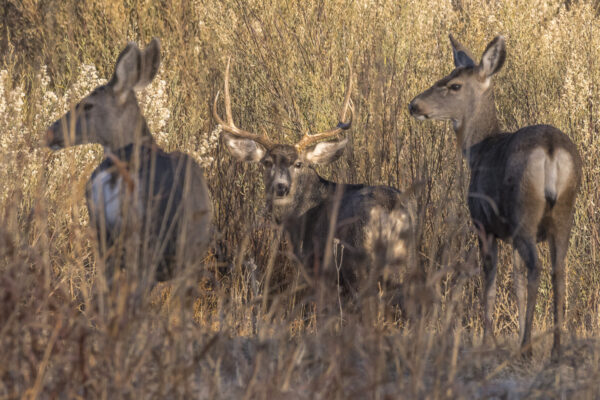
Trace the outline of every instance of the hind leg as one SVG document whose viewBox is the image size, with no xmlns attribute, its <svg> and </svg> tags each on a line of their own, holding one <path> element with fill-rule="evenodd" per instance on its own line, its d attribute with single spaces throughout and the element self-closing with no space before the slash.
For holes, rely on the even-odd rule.
<svg viewBox="0 0 600 400">
<path fill-rule="evenodd" d="M 530 358 L 533 354 L 531 340 L 532 326 L 540 278 L 540 272 L 538 256 L 535 240 L 530 236 L 518 236 L 514 238 L 513 243 L 520 256 L 526 265 L 527 271 L 527 301 L 525 317 L 525 326 L 523 330 L 523 336 L 521 344 L 521 352 L 525 357 Z"/>
<path fill-rule="evenodd" d="M 560 337 L 564 322 L 565 308 L 565 291 L 566 287 L 565 258 L 567 253 L 569 232 L 565 233 L 562 232 L 549 236 L 549 243 L 552 265 L 552 280 L 554 295 L 554 341 L 552 351 L 552 359 L 559 359 L 562 355 L 561 342 Z"/>
<path fill-rule="evenodd" d="M 513 276 L 518 314 L 519 342 L 522 342 L 524 335 L 526 306 L 526 274 L 524 262 L 515 247 L 513 250 Z"/>
<path fill-rule="evenodd" d="M 573 218 L 574 204 L 574 197 L 564 199 L 557 204 L 553 210 L 553 217 L 552 224 L 549 230 L 548 238 L 552 265 L 552 282 L 554 294 L 554 340 L 552 352 L 552 359 L 560 358 L 562 354 L 561 343 L 561 332 L 563 328 L 565 315 L 566 272 L 565 261 L 568 249 Z"/>
</svg>

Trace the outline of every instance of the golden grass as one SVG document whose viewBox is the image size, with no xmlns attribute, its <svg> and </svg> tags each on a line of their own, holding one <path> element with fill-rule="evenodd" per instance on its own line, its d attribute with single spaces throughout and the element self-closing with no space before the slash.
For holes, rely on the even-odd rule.
<svg viewBox="0 0 600 400">
<path fill-rule="evenodd" d="M 0 54 L 0 398 L 471 398 L 476 397 L 597 398 L 600 392 L 600 320 L 599 189 L 600 20 L 594 1 L 390 1 L 386 0 L 284 1 L 143 1 L 9 0 L 2 16 Z M 565 358 L 558 364 L 549 363 L 552 294 L 547 249 L 543 247 L 544 270 L 534 327 L 536 357 L 529 363 L 516 358 L 516 310 L 511 284 L 511 249 L 501 247 L 495 320 L 498 347 L 482 348 L 479 264 L 450 126 L 440 123 L 416 123 L 405 110 L 409 100 L 453 68 L 447 34 L 451 32 L 479 56 L 486 43 L 499 32 L 507 37 L 508 60 L 496 79 L 496 99 L 501 123 L 508 130 L 535 123 L 554 124 L 578 143 L 585 169 L 568 256 L 568 287 Z M 322 130 L 334 125 L 346 78 L 345 57 L 350 56 L 355 72 L 355 122 L 344 159 L 319 171 L 331 180 L 391 185 L 405 190 L 418 181 L 425 183 L 416 195 L 418 222 L 416 268 L 425 273 L 427 284 L 406 291 L 413 318 L 397 318 L 384 312 L 377 301 L 367 302 L 359 316 L 346 314 L 342 324 L 336 311 L 322 314 L 305 292 L 306 281 L 272 241 L 277 234 L 264 217 L 260 168 L 236 163 L 218 144 L 210 109 L 215 92 L 221 88 L 226 56 L 232 56 L 232 101 L 237 125 L 258 132 L 264 128 L 275 140 L 292 141 L 307 129 Z M 93 234 L 89 232 L 82 187 L 103 153 L 98 146 L 84 146 L 52 153 L 38 145 L 44 128 L 111 73 L 117 55 L 129 39 L 145 45 L 154 36 L 161 38 L 163 63 L 158 79 L 139 97 L 157 141 L 168 150 L 183 150 L 204 164 L 214 202 L 217 237 L 225 262 L 219 274 L 215 256 L 205 260 L 210 279 L 199 284 L 193 301 L 162 284 L 150 295 L 139 295 L 134 281 L 126 279 L 107 292 L 99 284 Z M 275 267 L 267 283 L 267 265 Z"/>
</svg>

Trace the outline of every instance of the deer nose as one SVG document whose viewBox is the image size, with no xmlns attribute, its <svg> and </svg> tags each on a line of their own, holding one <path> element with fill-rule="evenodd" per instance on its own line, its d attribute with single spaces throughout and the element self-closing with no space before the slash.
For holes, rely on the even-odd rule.
<svg viewBox="0 0 600 400">
<path fill-rule="evenodd" d="M 46 145 L 50 145 L 53 143 L 54 139 L 54 134 L 52 129 L 50 128 L 48 129 L 47 129 L 45 133 L 45 137 Z"/>
<path fill-rule="evenodd" d="M 415 104 L 414 100 L 410 102 L 408 106 L 409 112 L 412 115 L 417 114 L 419 110 L 418 106 Z"/>
<path fill-rule="evenodd" d="M 278 197 L 282 197 L 286 196 L 289 192 L 289 187 L 285 184 L 281 183 L 277 183 L 275 186 L 275 190 L 276 194 Z"/>
</svg>

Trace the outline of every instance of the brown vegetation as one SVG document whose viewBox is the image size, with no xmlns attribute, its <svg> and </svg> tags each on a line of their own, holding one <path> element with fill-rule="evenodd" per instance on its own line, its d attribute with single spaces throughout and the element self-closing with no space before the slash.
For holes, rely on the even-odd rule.
<svg viewBox="0 0 600 400">
<path fill-rule="evenodd" d="M 598 219 L 600 160 L 597 135 L 600 127 L 600 20 L 592 1 L 454 1 L 450 2 L 376 1 L 144 1 L 8 0 L 0 18 L 0 398 L 356 398 L 597 397 L 600 390 L 600 267 Z M 501 125 L 510 130 L 535 123 L 550 123 L 565 132 L 577 145 L 583 158 L 584 173 L 567 260 L 567 311 L 563 360 L 551 364 L 552 294 L 548 269 L 544 268 L 534 321 L 534 360 L 525 362 L 517 358 L 517 315 L 511 279 L 512 263 L 508 246 L 500 246 L 497 306 L 493 320 L 497 343 L 492 347 L 482 347 L 481 282 L 476 240 L 465 203 L 466 182 L 449 125 L 416 123 L 407 112 L 408 101 L 450 70 L 452 57 L 446 34 L 451 32 L 479 55 L 489 39 L 500 33 L 506 36 L 508 59 L 496 79 L 496 102 Z M 109 289 L 99 283 L 93 233 L 89 231 L 83 192 L 91 171 L 101 161 L 101 147 L 89 145 L 53 153 L 39 145 L 46 127 L 97 84 L 110 76 L 117 54 L 129 39 L 145 45 L 154 36 L 161 38 L 163 65 L 156 80 L 139 97 L 151 129 L 161 147 L 187 152 L 204 166 L 214 202 L 217 246 L 204 262 L 211 278 L 199 283 L 193 302 L 166 283 L 145 296 L 126 275 Z M 232 56 L 231 82 L 235 125 L 254 133 L 265 129 L 272 140 L 292 143 L 308 129 L 327 130 L 343 96 L 347 53 L 355 71 L 354 118 L 347 151 L 341 160 L 318 172 L 330 180 L 393 186 L 405 190 L 415 184 L 417 258 L 405 273 L 404 300 L 409 316 L 392 314 L 374 298 L 356 316 L 339 309 L 336 296 L 311 297 L 310 280 L 287 256 L 280 233 L 265 216 L 259 167 L 234 162 L 217 142 L 218 128 L 211 115 L 212 100 L 222 84 L 226 56 Z M 329 315 L 313 312 L 327 299 L 334 302 Z M 547 247 L 540 246 L 544 265 L 549 265 Z"/>
</svg>

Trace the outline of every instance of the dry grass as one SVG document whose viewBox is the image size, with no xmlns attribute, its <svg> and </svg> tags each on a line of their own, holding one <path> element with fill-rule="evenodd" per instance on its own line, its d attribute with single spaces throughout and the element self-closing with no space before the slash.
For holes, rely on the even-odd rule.
<svg viewBox="0 0 600 400">
<path fill-rule="evenodd" d="M 0 398 L 475 398 L 597 398 L 600 394 L 600 287 L 599 186 L 600 23 L 596 2 L 578 1 L 394 1 L 380 0 L 290 1 L 144 1 L 8 0 L 3 7 L 0 51 Z M 552 295 L 546 246 L 542 249 L 545 267 L 535 321 L 535 359 L 526 363 L 516 357 L 516 310 L 511 284 L 511 250 L 501 249 L 495 322 L 498 346 L 481 348 L 480 277 L 476 245 L 464 199 L 464 186 L 450 127 L 440 123 L 415 123 L 405 110 L 409 100 L 451 69 L 449 31 L 479 54 L 487 42 L 499 32 L 507 36 L 508 60 L 495 82 L 499 117 L 507 130 L 534 123 L 551 123 L 566 132 L 578 145 L 586 166 L 568 258 L 567 354 L 560 364 L 549 363 Z M 53 153 L 38 146 L 43 129 L 104 78 L 109 78 L 117 55 L 128 39 L 146 44 L 155 35 L 162 40 L 163 65 L 158 78 L 140 98 L 159 144 L 193 154 L 205 167 L 214 201 L 222 266 L 211 256 L 204 263 L 212 278 L 198 284 L 198 292 L 192 304 L 167 284 L 143 295 L 127 276 L 109 292 L 98 285 L 99 270 L 83 197 L 83 185 L 102 156 L 99 146 L 84 146 Z M 372 298 L 357 317 L 346 312 L 341 323 L 335 300 L 325 296 L 316 306 L 297 267 L 287 261 L 275 239 L 278 233 L 265 219 L 259 168 L 235 163 L 218 144 L 209 106 L 221 84 L 226 56 L 232 56 L 232 95 L 237 125 L 254 132 L 265 128 L 273 139 L 292 141 L 305 129 L 321 130 L 333 125 L 344 88 L 346 55 L 351 55 L 357 82 L 353 97 L 357 112 L 348 150 L 342 160 L 320 173 L 333 180 L 391 185 L 405 190 L 415 182 L 424 182 L 415 196 L 419 224 L 415 270 L 426 272 L 426 287 L 407 284 L 407 309 L 414 311 L 411 319 L 388 314 Z"/>
</svg>

